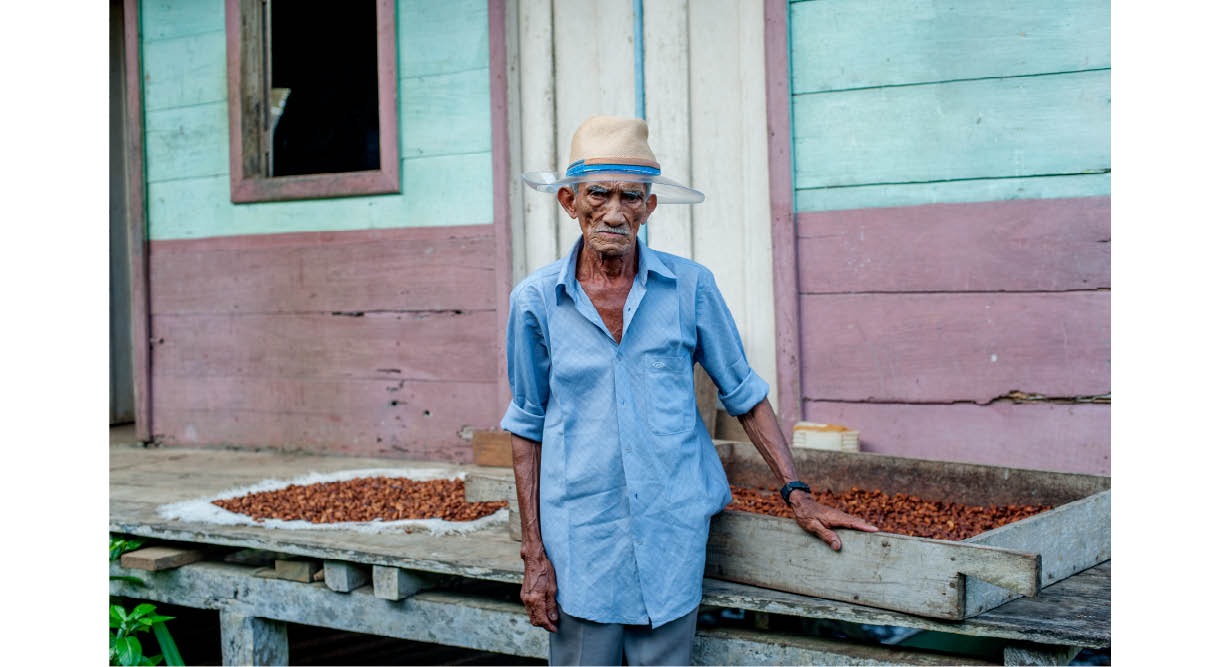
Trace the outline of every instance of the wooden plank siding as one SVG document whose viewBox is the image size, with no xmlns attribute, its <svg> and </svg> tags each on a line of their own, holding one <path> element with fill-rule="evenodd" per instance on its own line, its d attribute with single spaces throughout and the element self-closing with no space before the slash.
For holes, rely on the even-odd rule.
<svg viewBox="0 0 1220 667">
<path fill-rule="evenodd" d="M 153 375 L 156 440 L 165 445 L 229 445 L 346 455 L 462 462 L 470 460 L 470 445 L 457 436 L 462 427 L 487 428 L 497 422 L 502 411 L 495 382 L 429 382 L 398 380 L 210 377 L 194 378 Z"/>
<path fill-rule="evenodd" d="M 503 403 L 498 393 L 494 237 L 489 226 L 310 233 L 153 242 L 151 257 L 153 296 L 153 401 L 155 436 L 165 444 L 225 444 L 276 447 L 337 453 L 468 461 L 469 449 L 458 433 L 465 427 L 489 428 L 497 423 Z"/>
<path fill-rule="evenodd" d="M 338 313 L 274 313 L 177 315 L 156 314 L 152 333 L 158 362 L 157 377 L 174 376 L 188 379 L 217 376 L 238 377 L 264 377 L 271 373 L 283 378 L 338 377 L 446 381 L 456 377 L 476 381 L 497 381 L 497 360 L 488 346 L 495 341 L 495 310 L 457 311 L 372 312 L 355 316 Z"/>
<path fill-rule="evenodd" d="M 952 3 L 942 0 L 828 0 L 789 3 L 796 243 L 803 418 L 858 427 L 865 451 L 1109 475 L 1110 309 L 1109 3 L 1099 0 Z M 1041 395 L 1034 403 L 1010 398 L 1013 391 Z"/>
<path fill-rule="evenodd" d="M 952 181 L 857 185 L 818 189 L 797 190 L 795 194 L 795 210 L 805 212 L 851 210 L 863 208 L 909 206 L 940 203 L 981 202 L 1018 199 L 1108 196 L 1110 189 L 1110 173 L 1090 174 L 1049 175 L 1032 177 L 998 178 L 985 177 Z"/>
<path fill-rule="evenodd" d="M 1110 67 L 1109 23 L 1110 4 L 1109 0 L 1064 0 L 1046 1 L 972 0 L 966 4 L 935 0 L 826 0 L 796 3 L 791 7 L 792 63 L 792 89 L 794 94 L 928 82 L 1078 71 Z"/>
<path fill-rule="evenodd" d="M 1109 71 L 1105 70 L 865 89 L 822 94 L 793 95 L 796 189 L 818 189 L 863 185 L 1088 173 L 1101 173 L 1109 169 Z"/>
<path fill-rule="evenodd" d="M 564 170 L 570 162 L 570 139 L 583 120 L 594 115 L 635 117 L 634 56 L 634 17 L 632 3 L 626 0 L 611 2 L 595 0 L 566 0 L 552 3 L 552 35 L 554 91 L 555 169 Z M 566 254 L 580 234 L 579 224 L 560 211 L 557 215 L 557 257 Z M 545 205 L 558 208 L 553 195 Z M 527 170 L 551 168 L 526 165 Z M 536 194 L 535 201 L 544 195 Z"/>
<path fill-rule="evenodd" d="M 497 318 L 507 287 L 499 251 L 508 252 L 509 242 L 494 226 L 492 69 L 503 72 L 504 56 L 493 62 L 488 41 L 493 22 L 502 31 L 503 7 L 493 17 L 486 0 L 397 0 L 398 137 L 402 194 L 233 205 L 229 197 L 229 132 L 224 1 L 182 3 L 142 0 L 142 11 L 147 169 L 152 355 L 152 435 L 164 444 L 231 445 L 458 461 L 470 458 L 462 430 L 495 427 L 503 407 L 496 361 L 502 354 Z"/>
<path fill-rule="evenodd" d="M 801 295 L 804 370 L 803 396 L 816 400 L 838 400 L 925 403 L 968 401 L 986 403 L 1015 391 L 1054 397 L 1096 396 L 1109 393 L 1109 294 L 1105 292 L 1048 292 L 1044 293 L 880 294 Z"/>
<path fill-rule="evenodd" d="M 494 259 L 487 251 L 494 240 L 490 226 L 475 225 L 464 227 L 410 228 L 353 232 L 316 232 L 158 241 L 153 262 L 152 311 L 158 314 L 314 312 L 361 312 L 387 308 L 422 311 L 495 309 L 490 291 L 469 288 L 485 284 L 494 269 Z"/>
<path fill-rule="evenodd" d="M 911 457 L 933 456 L 946 460 L 1104 475 L 1110 475 L 1110 406 L 1092 404 L 1016 403 L 1001 400 L 985 406 L 971 403 L 925 404 L 822 401 L 806 400 L 804 404 L 805 418 L 824 423 L 850 424 L 861 429 L 861 450 Z"/>
<path fill-rule="evenodd" d="M 150 238 L 157 240 L 245 234 L 476 224 L 493 222 L 491 122 L 487 4 L 485 0 L 438 3 L 415 0 L 398 0 L 399 129 L 403 193 L 396 195 L 378 195 L 309 202 L 281 202 L 235 205 L 228 200 L 228 136 L 224 14 L 223 2 L 176 3 L 148 0 L 143 2 L 142 26 L 147 37 L 142 43 L 145 70 Z"/>
<path fill-rule="evenodd" d="M 1110 288 L 1110 201 L 1108 196 L 1057 200 L 1028 200 L 865 209 L 800 214 L 797 218 L 799 254 L 814 270 L 801 272 L 800 292 L 806 295 L 848 292 L 971 291 L 1047 291 Z"/>
<path fill-rule="evenodd" d="M 689 3 L 691 185 L 707 194 L 706 202 L 691 207 L 693 259 L 711 270 L 738 327 L 748 363 L 772 388 L 773 406 L 778 384 L 776 352 L 777 324 L 773 279 L 772 228 L 768 141 L 768 117 L 766 72 L 767 68 L 765 3 L 730 0 L 704 0 Z"/>
<path fill-rule="evenodd" d="M 790 4 L 796 211 L 816 211 L 1021 198 L 1109 195 L 1109 3 L 1102 0 L 949 3 L 943 0 L 828 0 Z"/>
</svg>

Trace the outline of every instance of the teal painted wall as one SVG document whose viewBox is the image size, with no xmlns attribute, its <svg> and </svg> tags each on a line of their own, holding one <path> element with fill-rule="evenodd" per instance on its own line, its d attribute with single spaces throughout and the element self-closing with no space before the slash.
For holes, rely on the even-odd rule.
<svg viewBox="0 0 1220 667">
<path fill-rule="evenodd" d="M 800 212 L 951 202 L 1103 195 L 1110 193 L 1110 65 L 1109 0 L 969 0 L 794 0 L 790 5 L 790 27 L 795 206 Z"/>
<path fill-rule="evenodd" d="M 234 205 L 230 202 L 224 0 L 143 0 L 141 7 L 149 235 L 153 240 L 251 234 L 473 224 L 489 224 L 493 221 L 487 0 L 399 0 L 397 5 L 400 143 L 402 194 Z"/>
</svg>

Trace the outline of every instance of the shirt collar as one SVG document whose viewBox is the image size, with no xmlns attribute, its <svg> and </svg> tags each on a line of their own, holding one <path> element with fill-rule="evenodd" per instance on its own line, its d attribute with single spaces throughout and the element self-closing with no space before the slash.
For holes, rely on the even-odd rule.
<svg viewBox="0 0 1220 667">
<path fill-rule="evenodd" d="M 640 242 L 637 236 L 637 246 L 639 254 L 639 271 L 636 277 L 646 286 L 649 273 L 655 273 L 660 276 L 672 280 L 676 280 L 676 276 L 655 252 Z M 571 296 L 576 293 L 576 280 L 575 271 L 580 249 L 583 247 L 583 236 L 579 236 L 565 258 L 564 267 L 557 277 L 556 288 L 563 287 Z"/>
</svg>

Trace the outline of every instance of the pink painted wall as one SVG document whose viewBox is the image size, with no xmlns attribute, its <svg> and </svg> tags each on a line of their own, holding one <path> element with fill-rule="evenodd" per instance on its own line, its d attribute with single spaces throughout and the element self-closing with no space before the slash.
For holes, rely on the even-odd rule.
<svg viewBox="0 0 1220 667">
<path fill-rule="evenodd" d="M 803 213 L 797 214 L 802 407 L 805 420 L 846 424 L 861 431 L 862 449 L 885 453 L 1109 475 L 1110 310 L 1109 273 L 1109 196 L 1063 199 L 1036 199 Z M 1013 391 L 1043 396 L 1028 403 L 1008 396 Z"/>
<path fill-rule="evenodd" d="M 150 243 L 150 296 L 152 316 L 152 430 L 156 439 L 166 444 L 266 447 L 358 455 L 469 461 L 469 444 L 458 435 L 464 427 L 487 428 L 497 425 L 504 402 L 498 399 L 497 355 L 501 346 L 494 286 L 497 266 L 495 230 L 489 225 L 242 236 Z"/>
</svg>

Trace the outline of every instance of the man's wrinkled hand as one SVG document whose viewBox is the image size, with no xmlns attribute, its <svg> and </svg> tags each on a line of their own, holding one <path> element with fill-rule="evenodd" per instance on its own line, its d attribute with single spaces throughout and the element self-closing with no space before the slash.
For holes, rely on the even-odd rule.
<svg viewBox="0 0 1220 667">
<path fill-rule="evenodd" d="M 834 551 L 841 550 L 841 541 L 831 528 L 845 528 L 869 532 L 877 532 L 878 528 L 857 517 L 818 503 L 808 494 L 800 491 L 791 493 L 790 498 L 797 522 L 804 529 L 828 544 Z"/>
<path fill-rule="evenodd" d="M 524 557 L 524 575 L 522 585 L 521 598 L 527 610 L 531 624 L 542 627 L 551 632 L 557 632 L 556 624 L 559 620 L 558 607 L 556 600 L 557 587 L 555 573 L 552 565 L 546 555 L 538 556 Z"/>
</svg>

